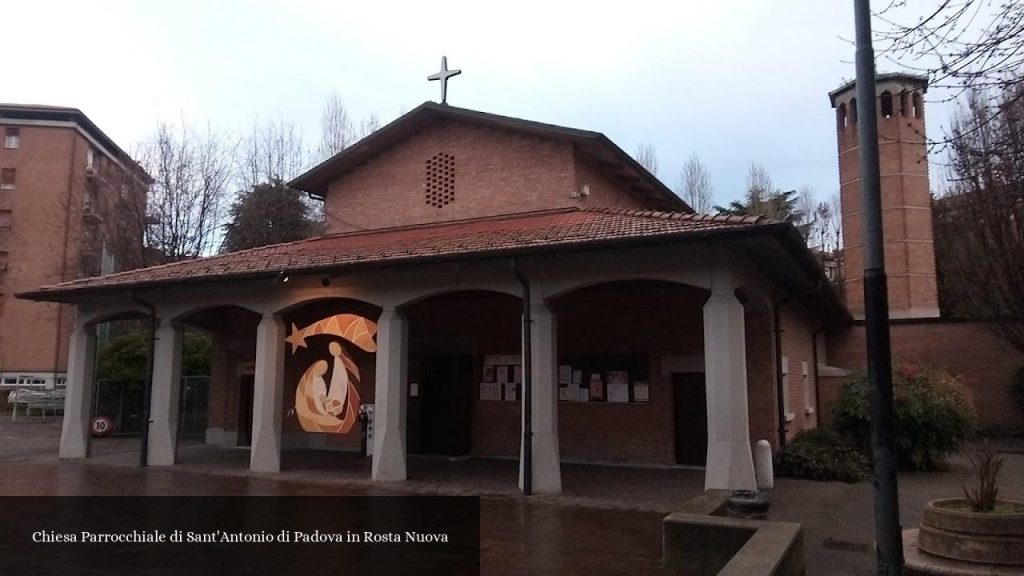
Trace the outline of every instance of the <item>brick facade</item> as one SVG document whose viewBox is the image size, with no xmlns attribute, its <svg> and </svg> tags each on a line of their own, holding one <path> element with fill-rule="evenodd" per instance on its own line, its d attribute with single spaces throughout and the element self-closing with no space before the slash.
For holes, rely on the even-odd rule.
<svg viewBox="0 0 1024 576">
<path fill-rule="evenodd" d="M 644 207 L 639 201 L 609 180 L 585 159 L 578 157 L 571 143 L 454 121 L 442 121 L 426 130 L 422 130 L 350 171 L 330 185 L 326 202 L 328 233 L 383 228 L 570 207 L 599 206 L 635 208 Z M 454 166 L 453 197 L 448 204 L 437 207 L 427 200 L 427 187 L 436 176 L 428 176 L 428 165 L 439 153 L 451 158 Z M 577 194 L 586 183 L 591 195 L 581 198 Z"/>
<path fill-rule="evenodd" d="M 19 300 L 12 296 L 41 286 L 112 271 L 103 269 L 104 248 L 122 266 L 138 265 L 131 258 L 141 253 L 141 228 L 124 226 L 124 214 L 142 214 L 141 206 L 145 199 L 145 174 L 121 152 L 100 145 L 98 133 L 78 111 L 67 112 L 72 120 L 38 121 L 31 115 L 46 112 L 32 107 L 0 106 L 0 168 L 15 170 L 14 188 L 0 190 L 0 211 L 8 212 L 10 227 L 0 228 L 0 251 L 6 264 L 0 271 L 0 371 L 5 377 L 1 384 L 42 386 L 38 383 L 14 384 L 20 374 L 38 374 L 48 386 L 61 385 L 66 366 L 69 337 L 75 316 L 72 306 Z M 18 130 L 17 147 L 6 148 L 4 138 L 9 128 Z M 125 203 L 136 200 L 135 210 L 125 210 Z M 130 246 L 138 251 L 134 254 L 127 253 Z M 133 184 L 123 190 L 121 183 Z M 134 232 L 140 235 L 132 242 Z"/>
</svg>

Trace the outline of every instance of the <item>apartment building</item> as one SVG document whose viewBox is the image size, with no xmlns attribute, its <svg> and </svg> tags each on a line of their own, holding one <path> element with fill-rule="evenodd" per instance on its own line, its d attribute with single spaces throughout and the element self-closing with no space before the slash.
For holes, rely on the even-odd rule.
<svg viewBox="0 0 1024 576">
<path fill-rule="evenodd" d="M 0 387 L 51 388 L 65 385 L 68 340 L 74 319 L 74 308 L 63 304 L 31 302 L 13 298 L 14 293 L 45 285 L 132 268 L 141 264 L 146 193 L 151 179 L 139 165 L 78 109 L 48 106 L 0 104 L 0 333 Z"/>
</svg>

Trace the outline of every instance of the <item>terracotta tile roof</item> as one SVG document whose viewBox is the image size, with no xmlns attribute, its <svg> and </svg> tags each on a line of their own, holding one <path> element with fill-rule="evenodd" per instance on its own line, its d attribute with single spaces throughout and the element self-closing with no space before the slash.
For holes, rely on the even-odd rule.
<svg viewBox="0 0 1024 576">
<path fill-rule="evenodd" d="M 716 216 L 646 210 L 596 208 L 592 209 L 568 209 L 331 235 L 97 277 L 74 280 L 18 295 L 24 298 L 43 300 L 62 300 L 73 294 L 101 290 L 121 289 L 189 281 L 206 281 L 274 275 L 284 270 L 295 273 L 363 266 L 396 266 L 432 260 L 487 257 L 632 242 L 640 243 L 747 229 L 776 223 L 763 217 Z"/>
</svg>

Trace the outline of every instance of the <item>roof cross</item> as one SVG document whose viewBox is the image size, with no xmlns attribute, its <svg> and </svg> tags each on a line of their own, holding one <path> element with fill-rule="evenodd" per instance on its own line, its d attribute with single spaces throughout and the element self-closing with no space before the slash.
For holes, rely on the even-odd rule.
<svg viewBox="0 0 1024 576">
<path fill-rule="evenodd" d="M 442 56 L 442 62 L 440 71 L 427 77 L 429 81 L 439 80 L 441 84 L 442 100 L 441 104 L 446 104 L 447 82 L 449 78 L 459 75 L 462 71 L 460 69 L 448 70 L 446 56 Z"/>
</svg>

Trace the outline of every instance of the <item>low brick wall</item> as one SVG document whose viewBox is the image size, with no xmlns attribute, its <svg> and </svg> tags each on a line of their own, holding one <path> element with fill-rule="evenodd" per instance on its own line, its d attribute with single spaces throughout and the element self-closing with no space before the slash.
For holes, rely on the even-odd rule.
<svg viewBox="0 0 1024 576">
<path fill-rule="evenodd" d="M 688 575 L 765 576 L 800 576 L 805 574 L 802 528 L 799 524 L 731 518 L 722 515 L 729 495 L 728 491 L 711 490 L 687 502 L 683 507 L 667 516 L 663 522 L 663 563 L 674 574 Z"/>
</svg>

